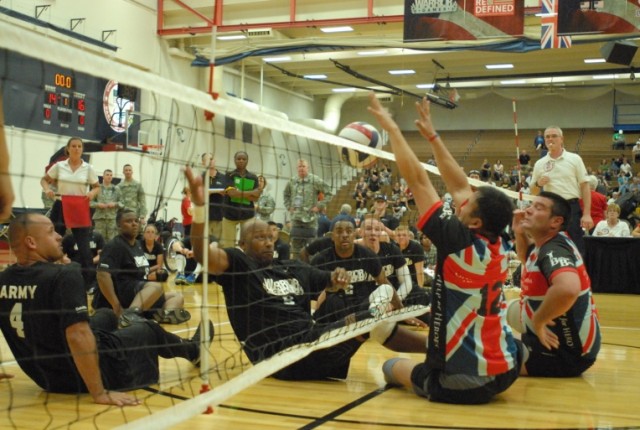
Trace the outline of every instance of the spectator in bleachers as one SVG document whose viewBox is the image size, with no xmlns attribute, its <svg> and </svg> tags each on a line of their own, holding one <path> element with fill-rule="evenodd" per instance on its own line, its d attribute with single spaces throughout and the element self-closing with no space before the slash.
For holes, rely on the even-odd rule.
<svg viewBox="0 0 640 430">
<path fill-rule="evenodd" d="M 621 196 L 628 192 L 629 188 L 629 177 L 621 172 L 617 176 L 618 190 Z"/>
<path fill-rule="evenodd" d="M 345 203 L 341 205 L 340 211 L 331 221 L 330 231 L 332 231 L 335 224 L 340 221 L 345 220 L 350 221 L 355 227 L 356 223 L 355 218 L 351 215 L 352 211 L 351 205 Z"/>
<path fill-rule="evenodd" d="M 530 157 L 527 152 L 526 150 L 522 150 L 519 156 L 519 162 L 521 166 L 528 166 L 530 161 Z"/>
<path fill-rule="evenodd" d="M 639 137 L 632 149 L 632 153 L 634 160 L 634 162 L 640 162 L 640 137 Z"/>
<path fill-rule="evenodd" d="M 540 158 L 544 157 L 547 153 L 547 149 L 544 137 L 542 130 L 538 130 L 537 134 L 534 139 L 534 146 L 536 150 L 540 152 Z"/>
<path fill-rule="evenodd" d="M 368 191 L 370 195 L 374 195 L 380 191 L 382 184 L 378 171 L 372 169 L 371 174 L 368 181 Z"/>
<path fill-rule="evenodd" d="M 380 176 L 382 184 L 383 185 L 390 185 L 391 183 L 391 171 L 387 164 L 386 163 L 382 163 L 382 165 L 380 169 Z"/>
<path fill-rule="evenodd" d="M 388 210 L 388 206 L 387 199 L 386 195 L 382 194 L 375 195 L 374 204 L 372 208 L 372 213 L 374 217 L 378 219 L 383 223 L 386 228 L 387 233 L 391 236 L 393 235 L 393 231 L 398 227 L 399 221 Z"/>
<path fill-rule="evenodd" d="M 606 213 L 606 219 L 599 222 L 596 226 L 593 232 L 593 236 L 620 237 L 627 237 L 631 236 L 630 228 L 626 221 L 622 221 L 619 219 L 621 210 L 620 206 L 615 203 L 608 205 Z"/>
<path fill-rule="evenodd" d="M 627 158 L 628 157 L 623 157 L 621 163 L 619 167 L 621 173 L 623 173 L 627 176 L 631 176 L 633 173 L 633 169 Z"/>
<path fill-rule="evenodd" d="M 393 198 L 393 196 L 401 196 L 403 193 L 403 189 L 399 181 L 397 181 L 393 184 L 391 192 Z"/>
<path fill-rule="evenodd" d="M 481 180 L 486 182 L 487 181 L 488 181 L 491 175 L 491 166 L 487 159 L 485 158 L 481 166 L 480 172 Z"/>
<path fill-rule="evenodd" d="M 326 204 L 323 202 L 318 202 L 318 222 L 317 237 L 323 237 L 326 233 L 330 232 L 331 221 L 332 220 L 328 218 Z"/>
<path fill-rule="evenodd" d="M 499 158 L 494 164 L 493 167 L 493 177 L 495 181 L 501 181 L 504 175 L 504 166 Z"/>
<path fill-rule="evenodd" d="M 610 170 L 610 162 L 605 158 L 603 158 L 598 168 L 598 174 L 604 176 L 605 180 L 609 180 L 611 179 Z"/>
<path fill-rule="evenodd" d="M 624 135 L 623 130 L 619 130 L 613 134 L 612 139 L 612 148 L 615 149 L 624 149 L 625 147 L 625 139 Z"/>
<path fill-rule="evenodd" d="M 598 192 L 597 189 L 599 182 L 596 176 L 591 175 L 588 178 L 589 185 L 591 193 L 591 216 L 595 227 L 600 221 L 604 220 L 608 204 L 606 196 Z M 591 235 L 593 232 L 593 228 L 590 231 Z M 582 200 L 581 202 L 581 209 L 582 207 Z"/>
<path fill-rule="evenodd" d="M 354 188 L 354 200 L 358 194 L 359 195 L 365 196 L 368 190 L 368 185 L 365 176 L 360 176 L 360 177 Z"/>
</svg>

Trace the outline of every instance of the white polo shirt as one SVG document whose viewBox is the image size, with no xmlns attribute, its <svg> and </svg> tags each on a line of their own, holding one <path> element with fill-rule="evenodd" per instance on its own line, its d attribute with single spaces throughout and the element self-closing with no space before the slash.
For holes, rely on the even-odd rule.
<svg viewBox="0 0 640 430">
<path fill-rule="evenodd" d="M 551 157 L 550 153 L 540 159 L 535 163 L 532 176 L 532 183 L 537 184 L 538 180 L 543 176 L 548 176 L 550 180 L 544 187 L 544 190 L 555 193 L 568 200 L 578 198 L 582 198 L 580 184 L 587 181 L 587 172 L 583 161 L 580 156 L 564 149 L 559 157 L 555 159 Z"/>
<path fill-rule="evenodd" d="M 66 195 L 83 196 L 87 194 L 89 186 L 98 183 L 98 177 L 93 167 L 88 163 L 83 160 L 81 166 L 74 171 L 70 168 L 68 159 L 56 163 L 51 167 L 47 173 L 52 179 L 57 180 L 57 194 Z"/>
</svg>

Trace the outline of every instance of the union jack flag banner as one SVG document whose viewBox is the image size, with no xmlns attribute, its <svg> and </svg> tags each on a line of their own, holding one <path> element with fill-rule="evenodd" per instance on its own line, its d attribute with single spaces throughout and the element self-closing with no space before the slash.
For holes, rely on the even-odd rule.
<svg viewBox="0 0 640 430">
<path fill-rule="evenodd" d="M 559 0 L 542 0 L 541 34 L 541 49 L 566 48 L 571 47 L 571 36 L 558 36 L 558 6 Z"/>
</svg>

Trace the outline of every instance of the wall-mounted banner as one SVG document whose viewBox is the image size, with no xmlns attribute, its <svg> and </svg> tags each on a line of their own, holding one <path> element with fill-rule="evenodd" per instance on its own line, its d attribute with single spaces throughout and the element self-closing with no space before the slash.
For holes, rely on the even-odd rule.
<svg viewBox="0 0 640 430">
<path fill-rule="evenodd" d="M 404 42 L 408 42 L 438 39 L 443 40 L 474 40 L 491 38 L 514 37 L 522 37 L 524 30 L 524 2 L 520 0 L 405 0 Z"/>
<path fill-rule="evenodd" d="M 563 0 L 558 2 L 558 34 L 603 34 L 637 33 L 640 28 L 640 3 L 636 0 L 603 0 L 595 1 Z"/>
</svg>

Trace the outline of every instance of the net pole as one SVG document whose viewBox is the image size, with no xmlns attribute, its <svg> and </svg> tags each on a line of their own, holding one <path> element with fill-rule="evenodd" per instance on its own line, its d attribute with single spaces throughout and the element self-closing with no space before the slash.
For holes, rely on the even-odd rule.
<svg viewBox="0 0 640 430">
<path fill-rule="evenodd" d="M 203 230 L 202 245 L 204 251 L 202 265 L 202 298 L 200 310 L 202 330 L 202 335 L 200 353 L 200 376 L 202 380 L 201 393 L 209 391 L 211 388 L 210 373 L 208 372 L 209 366 L 209 358 L 208 351 L 210 347 L 209 319 L 208 310 L 209 306 L 208 299 L 208 280 L 209 254 L 208 250 L 209 246 L 209 227 L 210 195 L 208 186 L 210 175 L 209 166 L 205 166 L 206 168 L 203 177 L 204 198 L 205 226 Z M 213 412 L 209 405 L 204 412 L 209 413 Z"/>
<path fill-rule="evenodd" d="M 522 167 L 520 161 L 520 151 L 519 138 L 517 116 L 517 106 L 516 99 L 512 99 L 513 120 L 514 126 L 514 134 L 516 150 L 516 156 L 518 179 L 518 203 L 521 208 L 523 204 L 523 194 L 521 185 L 522 181 Z"/>
</svg>

